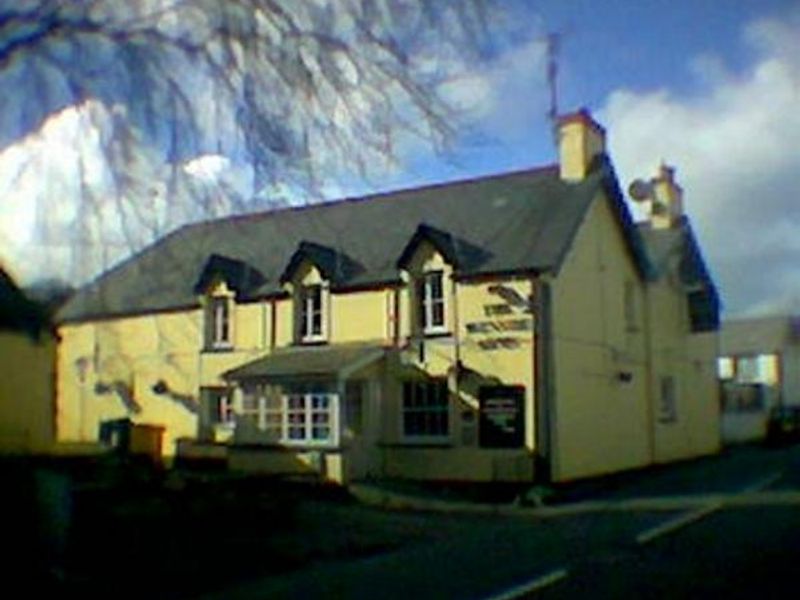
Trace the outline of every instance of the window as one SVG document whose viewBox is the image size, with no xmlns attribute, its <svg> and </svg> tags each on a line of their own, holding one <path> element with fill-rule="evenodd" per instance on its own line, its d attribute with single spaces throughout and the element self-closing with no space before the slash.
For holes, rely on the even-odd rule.
<svg viewBox="0 0 800 600">
<path fill-rule="evenodd" d="M 659 415 L 659 422 L 664 423 L 672 423 L 677 421 L 676 387 L 674 377 L 670 376 L 661 376 L 660 382 L 661 401 Z"/>
<path fill-rule="evenodd" d="M 224 425 L 231 426 L 235 424 L 235 413 L 233 404 L 233 400 L 227 390 L 207 390 L 209 416 L 211 424 L 216 425 Z"/>
<path fill-rule="evenodd" d="M 267 441 L 289 445 L 336 445 L 338 441 L 338 395 L 327 393 L 300 393 L 267 395 L 254 390 L 244 394 L 242 418 L 247 420 L 264 433 Z"/>
<path fill-rule="evenodd" d="M 432 271 L 424 274 L 419 282 L 418 291 L 418 306 L 421 330 L 425 333 L 436 333 L 446 331 L 445 322 L 445 308 L 443 271 Z"/>
<path fill-rule="evenodd" d="M 301 341 L 318 341 L 324 339 L 323 328 L 323 308 L 322 304 L 323 292 L 321 285 L 312 285 L 301 288 L 300 297 L 300 326 L 299 331 Z"/>
<path fill-rule="evenodd" d="M 231 315 L 231 305 L 232 299 L 227 296 L 215 296 L 210 299 L 208 310 L 208 317 L 209 321 L 208 332 L 208 346 L 211 348 L 230 348 L 232 344 Z"/>
<path fill-rule="evenodd" d="M 734 378 L 735 374 L 735 367 L 734 358 L 728 356 L 718 358 L 717 366 L 718 378 L 722 380 L 729 380 Z"/>
<path fill-rule="evenodd" d="M 778 381 L 778 356 L 774 354 L 761 354 L 763 355 L 746 356 L 736 357 L 735 368 L 736 381 L 740 383 L 760 383 L 770 385 L 775 385 Z"/>
<path fill-rule="evenodd" d="M 403 382 L 403 435 L 407 438 L 429 438 L 439 439 L 446 438 L 449 434 L 449 407 L 447 382 L 444 378 L 426 381 L 414 382 Z"/>
</svg>

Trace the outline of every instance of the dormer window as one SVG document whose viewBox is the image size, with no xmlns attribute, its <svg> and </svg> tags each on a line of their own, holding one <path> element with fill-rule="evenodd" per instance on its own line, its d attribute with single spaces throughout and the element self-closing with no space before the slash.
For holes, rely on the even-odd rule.
<svg viewBox="0 0 800 600">
<path fill-rule="evenodd" d="M 266 281 L 264 277 L 257 269 L 238 259 L 212 254 L 205 263 L 194 286 L 194 290 L 203 308 L 203 347 L 207 350 L 229 350 L 233 348 L 235 337 L 235 299 L 246 299 Z"/>
<path fill-rule="evenodd" d="M 314 285 L 303 286 L 300 290 L 299 300 L 300 306 L 300 339 L 304 342 L 310 342 L 324 340 L 323 319 L 323 292 L 322 285 L 316 284 Z"/>
<path fill-rule="evenodd" d="M 423 274 L 419 282 L 418 293 L 418 308 L 422 332 L 426 334 L 446 332 L 445 315 L 444 276 L 443 271 L 431 271 Z"/>
<path fill-rule="evenodd" d="M 302 240 L 292 255 L 280 278 L 281 285 L 292 295 L 294 306 L 294 343 L 319 343 L 327 341 L 331 331 L 330 314 L 331 290 L 347 282 L 353 275 L 362 271 L 363 267 L 344 254 L 341 250 Z"/>
<path fill-rule="evenodd" d="M 227 294 L 223 295 L 212 295 L 208 299 L 206 314 L 206 329 L 207 335 L 206 346 L 211 349 L 230 349 L 233 345 L 233 334 L 232 319 L 233 299 L 232 295 Z"/>
<path fill-rule="evenodd" d="M 230 320 L 230 299 L 227 297 L 212 297 L 211 302 L 210 314 L 211 318 L 211 346 L 215 348 L 228 347 L 232 346 Z"/>
<path fill-rule="evenodd" d="M 448 284 L 463 266 L 464 259 L 468 259 L 470 264 L 477 264 L 486 258 L 485 253 L 479 248 L 464 240 L 455 238 L 449 233 L 423 223 L 419 225 L 416 231 L 404 249 L 396 264 L 404 281 L 408 282 L 408 293 L 412 336 L 436 336 L 447 335 L 451 328 L 449 312 L 452 308 Z"/>
</svg>

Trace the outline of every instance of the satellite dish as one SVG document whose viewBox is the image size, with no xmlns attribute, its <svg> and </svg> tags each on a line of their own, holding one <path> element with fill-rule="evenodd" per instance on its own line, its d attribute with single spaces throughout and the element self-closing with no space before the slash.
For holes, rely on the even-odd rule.
<svg viewBox="0 0 800 600">
<path fill-rule="evenodd" d="M 653 194 L 653 188 L 652 184 L 641 179 L 636 179 L 629 185 L 628 192 L 633 201 L 642 202 L 651 198 Z"/>
</svg>

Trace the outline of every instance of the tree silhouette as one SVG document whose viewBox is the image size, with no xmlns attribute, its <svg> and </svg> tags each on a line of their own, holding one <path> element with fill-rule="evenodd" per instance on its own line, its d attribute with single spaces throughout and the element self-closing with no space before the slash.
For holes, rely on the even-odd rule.
<svg viewBox="0 0 800 600">
<path fill-rule="evenodd" d="M 73 161 L 79 187 L 77 208 L 59 216 L 47 202 L 39 202 L 38 223 L 41 243 L 48 244 L 68 231 L 76 262 L 85 264 L 98 243 L 113 256 L 118 245 L 129 252 L 184 221 L 259 208 L 274 202 L 276 185 L 304 191 L 304 198 L 318 199 L 324 178 L 331 173 L 351 173 L 364 178 L 397 161 L 405 145 L 419 140 L 443 150 L 453 134 L 452 113 L 436 91 L 457 62 L 480 56 L 488 46 L 488 28 L 497 8 L 488 0 L 151 0 L 0 0 L 0 147 L 6 147 L 40 129 L 53 116 L 68 110 L 77 115 L 76 148 L 87 143 L 87 130 L 99 157 L 88 163 L 78 151 Z M 247 186 L 216 180 L 211 185 L 187 174 L 186 165 L 201 158 L 246 164 Z M 23 159 L 17 166 L 17 178 L 33 165 Z"/>
</svg>

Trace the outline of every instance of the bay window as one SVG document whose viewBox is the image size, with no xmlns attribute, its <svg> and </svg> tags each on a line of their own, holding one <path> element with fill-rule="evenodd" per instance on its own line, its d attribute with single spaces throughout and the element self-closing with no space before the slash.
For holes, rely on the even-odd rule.
<svg viewBox="0 0 800 600">
<path fill-rule="evenodd" d="M 258 429 L 264 432 L 266 440 L 273 443 L 302 446 L 311 445 L 336 446 L 339 440 L 338 425 L 338 416 L 339 400 L 337 394 L 316 392 L 279 394 L 263 394 L 254 390 L 244 394 L 242 419 L 248 421 Z"/>
</svg>

